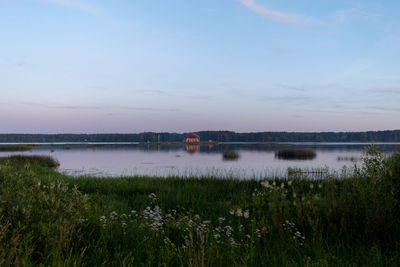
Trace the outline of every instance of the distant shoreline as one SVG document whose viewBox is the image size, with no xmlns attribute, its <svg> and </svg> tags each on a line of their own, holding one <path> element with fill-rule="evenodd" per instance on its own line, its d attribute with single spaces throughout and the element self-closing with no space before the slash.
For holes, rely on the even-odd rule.
<svg viewBox="0 0 400 267">
<path fill-rule="evenodd" d="M 203 146 L 208 145 L 254 145 L 284 145 L 282 146 L 291 145 L 305 145 L 309 146 L 316 145 L 322 145 L 326 146 L 333 145 L 354 145 L 358 146 L 373 145 L 400 145 L 400 142 L 372 142 L 366 141 L 368 142 L 159 142 L 161 143 L 155 142 L 0 142 L 0 146 L 11 146 L 15 145 L 30 146 L 56 146 L 73 145 L 94 146 L 117 145 L 152 145 L 150 146 L 159 145 L 199 145 Z"/>
<path fill-rule="evenodd" d="M 387 143 L 400 142 L 400 130 L 390 130 L 386 131 L 347 132 L 260 132 L 238 133 L 231 131 L 199 131 L 195 132 L 200 138 L 200 143 L 218 142 L 216 143 L 227 142 L 263 142 L 267 143 L 308 142 L 316 143 L 314 142 L 357 143 Z M 142 132 L 144 133 L 120 134 L 113 133 L 107 134 L 0 134 L 0 143 L 96 143 L 181 143 L 186 133 L 172 133 Z"/>
</svg>

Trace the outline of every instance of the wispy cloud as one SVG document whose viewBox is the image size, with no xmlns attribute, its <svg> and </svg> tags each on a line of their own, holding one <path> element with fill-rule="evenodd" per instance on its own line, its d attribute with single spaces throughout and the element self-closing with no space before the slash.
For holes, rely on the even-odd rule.
<svg viewBox="0 0 400 267">
<path fill-rule="evenodd" d="M 386 95 L 390 95 L 394 97 L 396 96 L 400 96 L 400 86 L 394 86 L 390 87 L 380 86 L 381 87 L 370 88 L 372 89 L 367 89 L 366 92 L 371 92 L 375 94 L 376 95 L 382 95 L 386 97 L 388 96 Z"/>
<path fill-rule="evenodd" d="M 334 13 L 334 16 L 336 24 L 340 24 L 344 23 L 349 20 L 356 19 L 361 19 L 370 21 L 374 22 L 381 18 L 382 16 L 381 14 L 374 12 L 369 12 L 364 9 L 361 5 L 357 5 L 350 8 L 340 10 Z"/>
<path fill-rule="evenodd" d="M 283 12 L 271 9 L 265 6 L 262 6 L 256 3 L 255 0 L 237 0 L 245 6 L 252 11 L 265 18 L 273 21 L 287 24 L 299 26 L 314 25 L 323 24 L 323 23 L 312 17 L 296 14 L 285 13 Z"/>
<path fill-rule="evenodd" d="M 76 0 L 46 0 L 46 2 L 53 4 L 54 4 L 65 7 L 76 9 L 91 15 L 96 16 L 100 16 L 100 14 L 99 10 L 95 7 L 89 4 Z"/>
<path fill-rule="evenodd" d="M 296 14 L 288 13 L 272 9 L 264 5 L 257 4 L 255 0 L 237 0 L 252 11 L 261 16 L 272 21 L 298 26 L 332 26 L 342 24 L 350 20 L 359 19 L 366 20 L 374 22 L 380 19 L 382 16 L 381 14 L 374 12 L 369 12 L 364 9 L 361 5 L 357 5 L 352 7 L 336 11 L 333 15 L 333 20 L 331 19 L 324 21 L 319 20 L 316 18 L 311 16 L 307 16 L 300 14 Z"/>
<path fill-rule="evenodd" d="M 82 105 L 72 105 L 54 104 L 49 104 L 30 102 L 21 102 L 21 104 L 30 106 L 34 106 L 49 109 L 75 110 L 79 110 L 83 111 L 88 110 L 98 110 L 102 111 L 113 110 L 126 110 L 145 111 L 154 112 L 152 111 L 173 112 L 179 112 L 180 110 L 175 108 L 171 108 L 165 109 L 149 107 L 140 107 L 126 106 L 107 104 Z"/>
<path fill-rule="evenodd" d="M 375 106 L 370 106 L 367 108 L 371 109 L 380 110 L 382 111 L 395 112 L 397 113 L 400 112 L 400 108 L 395 107 L 391 107 Z"/>
</svg>

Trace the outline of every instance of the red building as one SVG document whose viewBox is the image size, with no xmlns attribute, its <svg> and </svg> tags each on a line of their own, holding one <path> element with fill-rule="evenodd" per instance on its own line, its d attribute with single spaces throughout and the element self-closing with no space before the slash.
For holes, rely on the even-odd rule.
<svg viewBox="0 0 400 267">
<path fill-rule="evenodd" d="M 193 143 L 200 142 L 200 136 L 194 133 L 188 133 L 190 134 L 186 134 L 185 137 L 185 142 L 189 143 Z"/>
</svg>

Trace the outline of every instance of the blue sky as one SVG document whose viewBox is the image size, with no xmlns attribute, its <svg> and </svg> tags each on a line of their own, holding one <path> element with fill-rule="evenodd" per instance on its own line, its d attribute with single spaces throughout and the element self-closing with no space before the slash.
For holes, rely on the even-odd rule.
<svg viewBox="0 0 400 267">
<path fill-rule="evenodd" d="M 0 0 L 0 133 L 77 133 L 161 131 L 178 132 L 204 130 L 265 131 L 350 131 L 400 129 L 400 32 L 399 1 L 300 0 L 296 1 L 270 0 L 125 0 L 102 1 L 84 0 Z"/>
</svg>

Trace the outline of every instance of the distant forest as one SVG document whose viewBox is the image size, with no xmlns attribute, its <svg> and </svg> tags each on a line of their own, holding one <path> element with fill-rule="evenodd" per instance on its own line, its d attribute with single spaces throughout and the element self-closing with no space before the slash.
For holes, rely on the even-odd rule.
<svg viewBox="0 0 400 267">
<path fill-rule="evenodd" d="M 237 133 L 230 131 L 204 131 L 196 132 L 200 137 L 202 142 L 210 140 L 221 142 L 400 142 L 400 130 L 393 130 L 391 131 L 346 132 L 265 132 L 243 133 Z M 0 143 L 11 142 L 15 143 L 26 142 L 38 143 L 45 142 L 51 143 L 56 142 L 149 142 L 157 142 L 159 135 L 162 142 L 166 142 L 183 141 L 185 133 L 166 133 L 144 132 L 145 133 L 127 134 L 0 134 Z"/>
</svg>

